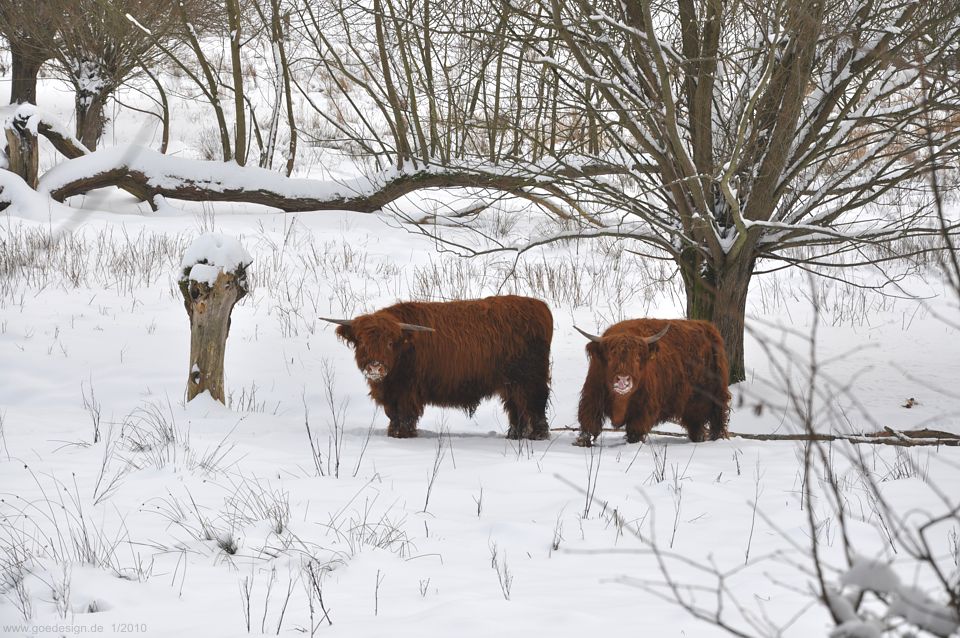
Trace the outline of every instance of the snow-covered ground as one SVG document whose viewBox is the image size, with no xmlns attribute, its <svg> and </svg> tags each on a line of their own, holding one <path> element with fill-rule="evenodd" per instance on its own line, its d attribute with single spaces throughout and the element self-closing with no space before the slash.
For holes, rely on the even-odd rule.
<svg viewBox="0 0 960 638">
<path fill-rule="evenodd" d="M 348 317 L 403 299 L 450 299 L 513 292 L 544 298 L 554 312 L 552 428 L 575 427 L 578 395 L 586 369 L 583 339 L 572 325 L 596 332 L 626 316 L 681 317 L 683 305 L 674 283 L 654 283 L 672 273 L 603 239 L 544 248 L 515 263 L 510 254 L 465 260 L 444 252 L 390 215 L 329 212 L 286 215 L 253 206 L 177 204 L 153 214 L 121 192 L 105 191 L 40 208 L 7 210 L 0 227 L 0 634 L 142 633 L 151 636 L 234 636 L 244 634 L 379 636 L 583 635 L 587 632 L 709 636 L 724 633 L 669 602 L 671 579 L 703 609 L 714 609 L 718 574 L 723 574 L 724 618 L 737 627 L 785 628 L 786 635 L 824 635 L 833 623 L 816 601 L 800 445 L 737 439 L 701 444 L 662 436 L 634 446 L 611 432 L 592 450 L 571 446 L 575 433 L 558 429 L 548 442 L 506 441 L 506 418 L 496 401 L 485 402 L 473 417 L 451 410 L 428 409 L 418 439 L 389 440 L 349 349 L 318 316 Z M 822 431 L 930 427 L 960 433 L 958 308 L 931 267 L 901 284 L 923 300 L 895 299 L 785 271 L 756 281 L 751 293 L 746 382 L 735 388 L 731 431 L 791 433 L 799 426 L 787 395 L 806 396 L 812 333 L 819 364 L 815 420 Z M 842 531 L 816 476 L 814 522 L 825 562 L 841 568 L 845 532 L 864 556 L 891 562 L 903 582 L 936 592 L 933 577 L 906 559 L 896 525 L 866 482 L 850 469 L 846 454 L 861 452 L 883 499 L 906 517 L 946 512 L 936 486 L 951 498 L 960 473 L 960 448 L 898 448 L 837 443 L 828 447 L 849 518 Z M 234 308 L 226 359 L 227 408 L 203 396 L 185 405 L 190 328 L 176 282 L 183 253 L 200 233 L 212 230 L 239 239 L 251 256 L 251 293 Z M 543 227 L 541 218 L 493 214 L 487 232 L 520 238 Z M 947 566 L 960 559 L 955 526 L 933 529 L 930 545 Z M 40 96 L 63 107 L 70 99 L 46 84 Z M 432 205 L 429 199 L 401 202 L 408 212 Z M 822 309 L 815 323 L 812 298 Z"/>
</svg>

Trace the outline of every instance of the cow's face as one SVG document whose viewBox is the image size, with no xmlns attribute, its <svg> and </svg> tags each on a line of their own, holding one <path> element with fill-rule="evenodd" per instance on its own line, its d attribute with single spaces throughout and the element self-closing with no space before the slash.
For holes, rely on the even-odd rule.
<svg viewBox="0 0 960 638">
<path fill-rule="evenodd" d="M 596 353 L 605 366 L 607 389 L 615 395 L 628 396 L 635 391 L 637 382 L 651 358 L 652 353 L 657 344 L 648 345 L 643 338 L 637 336 L 620 334 L 602 338 L 601 342 L 589 343 L 588 349 L 592 356 Z"/>
<path fill-rule="evenodd" d="M 389 317 L 374 314 L 358 317 L 349 325 L 342 325 L 337 328 L 337 335 L 354 347 L 357 365 L 369 383 L 377 384 L 387 377 L 396 366 L 401 355 L 409 346 L 408 334 L 397 321 Z"/>
<path fill-rule="evenodd" d="M 610 416 L 612 424 L 616 427 L 621 427 L 627 419 L 627 409 L 644 376 L 650 374 L 649 370 L 657 348 L 657 343 L 649 344 L 643 337 L 625 334 L 616 334 L 588 344 L 587 350 L 590 355 L 603 365 L 604 373 L 604 381 L 611 410 Z"/>
</svg>

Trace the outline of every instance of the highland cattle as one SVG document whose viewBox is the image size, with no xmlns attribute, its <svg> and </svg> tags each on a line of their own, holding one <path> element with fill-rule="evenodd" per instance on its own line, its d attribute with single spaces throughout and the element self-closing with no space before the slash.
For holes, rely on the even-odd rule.
<svg viewBox="0 0 960 638">
<path fill-rule="evenodd" d="M 536 299 L 518 296 L 496 296 L 482 299 L 444 302 L 403 302 L 351 319 L 324 319 L 337 324 L 336 334 L 354 349 L 356 363 L 368 383 L 371 398 L 383 408 L 389 420 L 388 437 L 404 438 L 417 436 L 417 424 L 427 405 L 460 408 L 472 414 L 483 399 L 499 395 L 509 420 L 508 438 L 546 439 L 550 435 L 545 413 L 549 395 L 550 375 L 549 359 L 553 328 L 552 314 L 546 304 Z"/>
<path fill-rule="evenodd" d="M 637 442 L 645 438 L 655 424 L 673 419 L 683 426 L 691 441 L 704 441 L 708 423 L 710 440 L 726 437 L 730 397 L 728 386 L 729 369 L 723 341 L 711 322 L 688 320 L 634 319 L 616 323 L 598 337 L 575 328 L 590 340 L 586 347 L 589 360 L 588 372 L 581 392 L 578 414 L 580 434 L 575 444 L 589 447 L 600 433 L 604 418 L 609 418 L 615 428 L 625 427 L 627 442 Z"/>
</svg>

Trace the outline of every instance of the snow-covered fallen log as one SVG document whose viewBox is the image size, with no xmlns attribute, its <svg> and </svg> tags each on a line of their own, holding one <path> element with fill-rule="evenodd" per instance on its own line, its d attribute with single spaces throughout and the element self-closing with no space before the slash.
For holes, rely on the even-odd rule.
<svg viewBox="0 0 960 638">
<path fill-rule="evenodd" d="M 509 192 L 533 186 L 548 187 L 559 178 L 616 173 L 618 168 L 603 165 L 569 168 L 561 172 L 553 171 L 549 177 L 526 165 L 479 171 L 468 166 L 452 168 L 423 167 L 406 170 L 389 169 L 372 175 L 340 180 L 323 180 L 288 178 L 279 173 L 253 166 L 240 166 L 235 163 L 188 159 L 161 154 L 144 147 L 132 146 L 99 150 L 58 164 L 40 178 L 38 190 L 58 201 L 96 189 L 111 186 L 121 187 L 152 203 L 154 197 L 193 201 L 224 201 L 261 204 L 289 212 L 328 210 L 375 211 L 403 196 L 421 189 L 436 188 L 483 188 Z"/>
</svg>

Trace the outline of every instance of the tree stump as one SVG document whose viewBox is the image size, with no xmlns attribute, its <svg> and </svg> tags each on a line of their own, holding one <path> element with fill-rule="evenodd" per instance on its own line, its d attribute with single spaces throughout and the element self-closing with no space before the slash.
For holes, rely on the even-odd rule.
<svg viewBox="0 0 960 638">
<path fill-rule="evenodd" d="M 30 129 L 27 122 L 28 118 L 18 112 L 14 117 L 10 118 L 4 126 L 8 160 L 8 169 L 21 177 L 31 188 L 36 189 L 38 184 L 38 142 L 36 132 Z"/>
<path fill-rule="evenodd" d="M 224 404 L 224 357 L 233 306 L 249 292 L 246 270 L 252 260 L 237 240 L 209 233 L 198 238 L 184 254 L 179 286 L 190 321 L 191 331 L 190 363 L 187 385 L 187 401 L 191 400 L 206 390 L 215 399 Z"/>
</svg>

